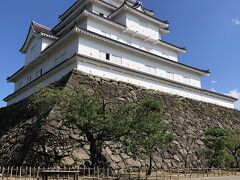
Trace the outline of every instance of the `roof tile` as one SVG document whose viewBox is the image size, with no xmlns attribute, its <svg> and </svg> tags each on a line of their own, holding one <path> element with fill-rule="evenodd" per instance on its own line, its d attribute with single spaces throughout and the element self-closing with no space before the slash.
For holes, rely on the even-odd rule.
<svg viewBox="0 0 240 180">
<path fill-rule="evenodd" d="M 37 33 L 43 33 L 51 36 L 55 36 L 55 35 L 51 29 L 47 27 L 33 21 L 32 20 L 32 24 L 31 25 L 33 30 Z"/>
</svg>

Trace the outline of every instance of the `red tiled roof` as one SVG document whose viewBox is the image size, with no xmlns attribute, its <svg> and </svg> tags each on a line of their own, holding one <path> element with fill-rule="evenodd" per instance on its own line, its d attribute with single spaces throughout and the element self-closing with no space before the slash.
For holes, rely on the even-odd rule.
<svg viewBox="0 0 240 180">
<path fill-rule="evenodd" d="M 35 31 L 37 33 L 43 33 L 51 36 L 55 36 L 51 29 L 47 27 L 33 21 L 32 20 L 31 26 L 34 32 Z"/>
<path fill-rule="evenodd" d="M 56 38 L 57 40 L 57 38 L 53 32 L 52 29 L 49 28 L 34 21 L 32 21 L 29 29 L 28 34 L 23 45 L 20 50 L 20 52 L 23 52 L 25 47 L 26 44 L 27 46 L 29 36 L 32 29 L 33 32 L 39 34 L 37 33 L 42 33 L 46 35 L 53 37 L 51 38 Z"/>
</svg>

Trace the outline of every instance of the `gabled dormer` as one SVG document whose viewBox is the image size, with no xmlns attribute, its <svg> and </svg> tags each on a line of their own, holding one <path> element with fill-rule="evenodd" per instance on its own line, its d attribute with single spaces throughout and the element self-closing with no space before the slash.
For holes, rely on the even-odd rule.
<svg viewBox="0 0 240 180">
<path fill-rule="evenodd" d="M 78 11 L 79 11 L 79 7 L 83 5 L 87 5 L 90 2 L 101 4 L 101 5 L 106 7 L 110 9 L 110 10 L 114 10 L 114 11 L 121 6 L 124 2 L 129 2 L 127 3 L 131 5 L 129 6 L 133 6 L 138 2 L 135 0 L 75 0 L 77 1 L 62 14 L 59 16 L 59 20 L 62 21 L 70 16 L 73 12 Z M 151 16 L 155 15 L 154 14 L 153 10 L 151 10 L 141 7 L 143 8 L 145 13 Z"/>
<path fill-rule="evenodd" d="M 133 5 L 129 4 L 126 0 L 116 11 L 109 16 L 109 20 L 110 19 L 127 27 L 126 32 L 131 33 L 133 37 L 138 37 L 143 39 L 146 41 L 156 42 L 156 44 L 160 38 L 161 40 L 161 35 L 162 35 L 169 32 L 168 30 L 168 26 L 169 26 L 167 21 L 163 21 L 156 18 L 147 14 L 145 11 L 144 6 L 143 8 L 142 3 L 137 3 Z"/>
<path fill-rule="evenodd" d="M 131 6 L 133 6 L 139 8 L 139 10 L 140 10 L 145 13 L 151 16 L 155 15 L 154 14 L 153 10 L 148 9 L 144 7 L 143 7 L 142 3 L 137 1 L 138 0 L 101 0 L 103 1 L 113 5 L 114 6 L 118 8 L 125 2 L 126 2 Z"/>
<path fill-rule="evenodd" d="M 25 57 L 25 66 L 29 64 L 38 57 L 41 53 L 43 51 L 50 45 L 58 39 L 52 32 L 50 28 L 47 27 L 33 21 L 32 22 L 29 29 L 27 37 L 21 49 L 20 50 L 21 53 L 26 54 Z"/>
</svg>

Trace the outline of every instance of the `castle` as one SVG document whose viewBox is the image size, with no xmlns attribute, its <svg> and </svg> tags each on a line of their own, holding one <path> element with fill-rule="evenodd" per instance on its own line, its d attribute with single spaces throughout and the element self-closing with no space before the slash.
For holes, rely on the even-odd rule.
<svg viewBox="0 0 240 180">
<path fill-rule="evenodd" d="M 33 21 L 30 26 L 27 37 L 20 51 L 25 55 L 25 62 L 24 66 L 11 76 L 7 78 L 8 82 L 13 82 L 15 86 L 14 92 L 4 99 L 8 105 L 15 103 L 29 96 L 38 89 L 40 85 L 49 85 L 59 80 L 68 73 L 74 69 L 96 76 L 108 78 L 117 81 L 122 81 L 149 89 L 152 89 L 197 100 L 211 103 L 230 108 L 234 108 L 234 102 L 238 99 L 201 88 L 201 78 L 210 75 L 209 70 L 202 70 L 179 62 L 177 57 L 181 54 L 186 52 L 186 49 L 161 40 L 162 36 L 169 33 L 169 23 L 154 17 L 154 12 L 143 7 L 142 3 L 128 0 L 77 0 L 73 5 L 66 10 L 63 14 L 59 16 L 59 22 L 54 28 L 49 28 Z"/>
</svg>

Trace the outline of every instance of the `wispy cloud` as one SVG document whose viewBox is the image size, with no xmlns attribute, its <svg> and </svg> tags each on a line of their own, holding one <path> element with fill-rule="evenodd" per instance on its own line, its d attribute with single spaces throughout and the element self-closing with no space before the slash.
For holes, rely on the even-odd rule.
<svg viewBox="0 0 240 180">
<path fill-rule="evenodd" d="M 240 25 L 240 19 L 232 19 L 232 23 L 235 25 Z"/>
<path fill-rule="evenodd" d="M 240 99 L 240 91 L 236 90 L 233 90 L 228 93 L 227 94 L 227 95 Z M 235 108 L 240 110 L 240 100 L 238 100 L 235 105 Z"/>
<path fill-rule="evenodd" d="M 211 84 L 217 84 L 219 82 L 217 81 L 213 80 L 212 79 Z"/>
<path fill-rule="evenodd" d="M 208 90 L 215 92 L 216 92 L 215 88 L 213 87 L 210 89 Z"/>
</svg>

